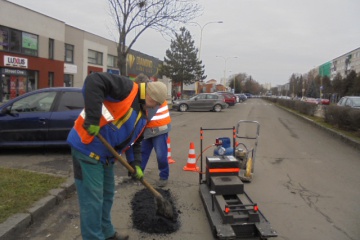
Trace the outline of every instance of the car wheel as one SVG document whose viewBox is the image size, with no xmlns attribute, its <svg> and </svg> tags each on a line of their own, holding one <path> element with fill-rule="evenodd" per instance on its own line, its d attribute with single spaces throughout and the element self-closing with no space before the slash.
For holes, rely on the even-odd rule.
<svg viewBox="0 0 360 240">
<path fill-rule="evenodd" d="M 213 110 L 216 112 L 220 112 L 222 109 L 221 105 L 218 104 L 214 106 Z"/>
<path fill-rule="evenodd" d="M 179 106 L 179 110 L 182 112 L 183 112 L 187 111 L 188 107 L 186 104 L 182 104 Z"/>
</svg>

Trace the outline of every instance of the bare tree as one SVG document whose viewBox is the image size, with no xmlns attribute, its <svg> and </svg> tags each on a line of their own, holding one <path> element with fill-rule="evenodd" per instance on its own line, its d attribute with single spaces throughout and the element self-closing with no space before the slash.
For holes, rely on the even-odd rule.
<svg viewBox="0 0 360 240">
<path fill-rule="evenodd" d="M 119 35 L 118 50 L 118 67 L 122 75 L 127 75 L 126 68 L 126 61 L 127 55 L 135 42 L 147 29 L 153 29 L 164 35 L 170 35 L 176 31 L 176 26 L 180 23 L 184 24 L 197 17 L 202 9 L 200 5 L 196 3 L 196 0 L 108 0 L 109 5 L 112 16 L 114 18 Z M 127 39 L 129 43 L 127 45 Z"/>
</svg>

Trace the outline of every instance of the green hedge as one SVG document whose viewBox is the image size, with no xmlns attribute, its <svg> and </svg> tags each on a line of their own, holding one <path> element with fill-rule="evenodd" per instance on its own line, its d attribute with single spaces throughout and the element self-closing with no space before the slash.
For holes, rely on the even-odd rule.
<svg viewBox="0 0 360 240">
<path fill-rule="evenodd" d="M 325 116 L 324 120 L 328 123 L 339 128 L 349 131 L 356 131 L 354 132 L 360 131 L 360 109 L 355 109 L 346 107 L 342 107 L 334 105 L 328 105 L 330 106 L 326 106 L 324 116 Z"/>
<path fill-rule="evenodd" d="M 317 105 L 312 103 L 305 102 L 297 100 L 284 99 L 278 98 L 271 98 L 269 97 L 264 99 L 275 103 L 303 114 L 311 116 L 314 116 L 315 113 L 317 108 Z"/>
</svg>

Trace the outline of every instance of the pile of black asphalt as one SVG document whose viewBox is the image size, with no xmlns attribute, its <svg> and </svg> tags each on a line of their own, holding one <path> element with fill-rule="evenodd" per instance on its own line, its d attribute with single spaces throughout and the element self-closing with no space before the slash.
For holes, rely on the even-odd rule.
<svg viewBox="0 0 360 240">
<path fill-rule="evenodd" d="M 131 202 L 132 210 L 132 219 L 134 227 L 139 230 L 151 234 L 169 234 L 175 232 L 179 229 L 180 225 L 178 218 L 179 212 L 176 208 L 174 199 L 172 197 L 170 190 L 156 189 L 172 206 L 174 215 L 172 219 L 166 218 L 157 214 L 157 207 L 156 200 L 153 194 L 147 189 L 143 189 L 135 194 Z"/>
</svg>

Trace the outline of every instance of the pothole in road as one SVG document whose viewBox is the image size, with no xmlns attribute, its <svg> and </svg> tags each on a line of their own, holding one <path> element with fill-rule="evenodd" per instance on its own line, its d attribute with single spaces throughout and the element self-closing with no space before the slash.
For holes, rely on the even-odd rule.
<svg viewBox="0 0 360 240">
<path fill-rule="evenodd" d="M 180 222 L 178 220 L 179 211 L 176 209 L 175 202 L 171 194 L 170 190 L 156 189 L 172 206 L 174 215 L 174 219 L 168 219 L 162 216 L 157 215 L 156 202 L 154 195 L 147 189 L 143 189 L 135 194 L 131 202 L 132 210 L 132 219 L 134 227 L 135 228 L 141 231 L 152 234 L 152 233 L 159 234 L 167 234 L 172 233 L 178 230 L 180 226 Z"/>
</svg>

